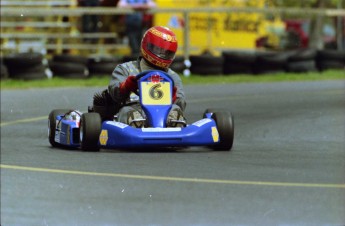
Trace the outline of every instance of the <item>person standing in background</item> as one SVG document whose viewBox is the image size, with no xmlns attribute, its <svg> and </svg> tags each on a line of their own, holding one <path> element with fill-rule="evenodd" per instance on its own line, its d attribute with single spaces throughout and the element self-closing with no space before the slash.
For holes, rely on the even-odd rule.
<svg viewBox="0 0 345 226">
<path fill-rule="evenodd" d="M 135 10 L 135 13 L 125 15 L 125 24 L 126 34 L 128 38 L 132 56 L 137 58 L 140 54 L 140 46 L 141 40 L 143 33 L 146 29 L 145 23 L 146 23 L 144 19 L 146 14 L 145 13 L 148 9 L 156 7 L 156 3 L 152 0 L 119 0 L 117 7 L 128 8 Z"/>
<path fill-rule="evenodd" d="M 85 33 L 91 33 L 98 32 L 98 27 L 99 17 L 100 16 L 91 14 L 87 14 L 82 16 L 82 32 Z M 96 7 L 100 6 L 100 0 L 78 0 L 78 5 L 82 7 Z"/>
</svg>

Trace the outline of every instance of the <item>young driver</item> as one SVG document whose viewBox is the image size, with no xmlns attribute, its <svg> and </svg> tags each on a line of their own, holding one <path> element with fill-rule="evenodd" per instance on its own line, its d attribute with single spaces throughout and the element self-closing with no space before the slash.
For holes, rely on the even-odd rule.
<svg viewBox="0 0 345 226">
<path fill-rule="evenodd" d="M 127 105 L 130 101 L 130 95 L 138 89 L 138 84 L 135 76 L 142 72 L 152 70 L 160 70 L 164 71 L 170 75 L 174 82 L 173 97 L 173 105 L 168 117 L 167 124 L 168 127 L 185 126 L 184 112 L 186 105 L 185 96 L 181 79 L 178 74 L 169 68 L 174 59 L 178 44 L 175 34 L 169 28 L 161 26 L 155 26 L 147 30 L 143 36 L 141 43 L 141 55 L 137 60 L 127 62 L 120 64 L 114 69 L 110 83 L 107 90 L 101 94 L 106 100 L 102 100 L 99 94 L 94 96 L 94 111 L 99 112 L 103 119 L 110 118 L 118 112 L 118 120 L 134 127 L 144 127 L 146 117 L 139 103 Z M 104 108 L 100 102 L 113 103 Z"/>
</svg>

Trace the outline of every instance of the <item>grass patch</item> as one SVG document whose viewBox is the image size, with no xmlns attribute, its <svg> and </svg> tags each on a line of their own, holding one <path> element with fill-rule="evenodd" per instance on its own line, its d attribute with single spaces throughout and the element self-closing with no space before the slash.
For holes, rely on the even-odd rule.
<svg viewBox="0 0 345 226">
<path fill-rule="evenodd" d="M 345 79 L 345 70 L 330 70 L 328 71 L 320 72 L 298 73 L 284 73 L 274 74 L 252 75 L 210 75 L 206 76 L 196 75 L 192 75 L 189 77 L 185 77 L 181 76 L 182 80 L 185 85 L 196 84 L 213 84 L 236 83 L 266 82 L 295 81 L 307 81 L 330 80 L 336 80 Z M 106 76 L 91 77 L 86 79 L 67 79 L 59 77 L 55 77 L 51 79 L 33 80 L 26 81 L 24 80 L 17 80 L 11 79 L 1 80 L 1 89 L 22 89 L 37 88 L 60 87 L 106 87 L 110 80 L 110 75 Z"/>
<path fill-rule="evenodd" d="M 330 70 L 328 71 L 320 72 L 298 73 L 283 73 L 273 74 L 251 75 L 234 75 L 212 76 L 203 76 L 195 75 L 188 78 L 182 78 L 184 84 L 212 84 L 219 83 L 217 84 L 232 83 L 244 83 L 271 82 L 294 81 L 307 81 L 330 80 L 336 80 L 345 79 L 345 70 Z"/>
</svg>

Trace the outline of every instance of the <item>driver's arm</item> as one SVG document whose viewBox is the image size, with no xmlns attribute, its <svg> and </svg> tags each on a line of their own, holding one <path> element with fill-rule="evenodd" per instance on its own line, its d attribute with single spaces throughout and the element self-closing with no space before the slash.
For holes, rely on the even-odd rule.
<svg viewBox="0 0 345 226">
<path fill-rule="evenodd" d="M 109 82 L 108 89 L 109 93 L 114 101 L 118 103 L 120 103 L 126 100 L 128 97 L 127 95 L 123 95 L 120 91 L 120 84 L 124 82 L 127 78 L 129 75 L 129 71 L 126 66 L 126 64 L 119 64 L 121 65 L 117 65 L 112 74 L 111 77 L 110 84 Z"/>
<path fill-rule="evenodd" d="M 175 86 L 177 89 L 176 98 L 177 96 L 175 103 L 173 103 L 177 105 L 182 109 L 180 110 L 184 111 L 186 107 L 186 100 L 184 91 L 182 81 L 179 75 L 175 72 L 171 70 L 168 71 L 168 72 L 171 77 L 174 81 Z"/>
</svg>

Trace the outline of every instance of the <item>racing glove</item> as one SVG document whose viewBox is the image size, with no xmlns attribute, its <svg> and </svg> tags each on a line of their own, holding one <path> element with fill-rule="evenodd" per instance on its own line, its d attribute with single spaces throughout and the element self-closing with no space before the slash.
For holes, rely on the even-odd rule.
<svg viewBox="0 0 345 226">
<path fill-rule="evenodd" d="M 172 103 L 176 103 L 175 102 L 177 98 L 177 88 L 175 85 L 173 88 L 172 102 Z"/>
<path fill-rule="evenodd" d="M 120 92 L 123 94 L 129 94 L 130 92 L 134 92 L 138 89 L 138 85 L 136 77 L 132 75 L 128 76 L 126 80 L 122 83 L 120 85 Z"/>
</svg>

